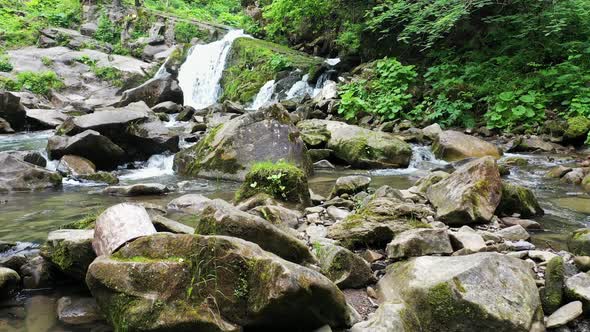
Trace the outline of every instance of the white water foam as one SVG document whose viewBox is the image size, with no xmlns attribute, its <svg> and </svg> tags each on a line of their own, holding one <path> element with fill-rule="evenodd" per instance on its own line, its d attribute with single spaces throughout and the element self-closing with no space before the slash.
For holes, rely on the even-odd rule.
<svg viewBox="0 0 590 332">
<path fill-rule="evenodd" d="M 248 110 L 257 110 L 264 106 L 272 101 L 276 86 L 275 84 L 275 80 L 271 80 L 264 84 L 256 96 L 254 101 L 250 107 L 248 107 Z"/>
<path fill-rule="evenodd" d="M 184 94 L 184 104 L 189 105 L 197 109 L 201 109 L 216 103 L 221 93 L 220 81 L 225 67 L 227 57 L 235 39 L 249 36 L 244 34 L 242 30 L 233 30 L 225 35 L 223 39 L 209 44 L 193 46 L 186 60 L 182 65 L 180 69 L 178 78 L 180 86 Z"/>
<path fill-rule="evenodd" d="M 140 180 L 144 179 L 160 177 L 161 176 L 174 175 L 173 165 L 174 161 L 174 155 L 166 156 L 168 155 L 153 155 L 145 164 L 144 166 L 135 170 L 132 170 L 127 173 L 120 176 L 119 178 L 122 180 Z"/>
</svg>

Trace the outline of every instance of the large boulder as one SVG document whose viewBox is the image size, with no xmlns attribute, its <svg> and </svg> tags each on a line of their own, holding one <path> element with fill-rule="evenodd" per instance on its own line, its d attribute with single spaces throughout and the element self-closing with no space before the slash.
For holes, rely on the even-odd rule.
<svg viewBox="0 0 590 332">
<path fill-rule="evenodd" d="M 7 121 L 14 130 L 19 130 L 23 128 L 25 124 L 26 111 L 24 107 L 21 103 L 19 97 L 7 91 L 0 91 L 0 117 Z"/>
<path fill-rule="evenodd" d="M 220 199 L 217 199 L 206 202 L 198 215 L 198 223 L 196 226 L 196 234 L 209 235 L 220 235 L 237 237 L 257 244 L 263 249 L 273 253 L 287 260 L 297 263 L 311 263 L 315 261 L 307 246 L 288 232 L 281 229 L 261 218 L 238 209 L 232 205 Z"/>
<path fill-rule="evenodd" d="M 171 191 L 170 187 L 162 184 L 156 183 L 141 183 L 124 186 L 110 186 L 106 188 L 101 191 L 105 194 L 115 196 L 125 196 L 129 197 L 138 196 L 150 196 L 163 195 L 168 193 Z"/>
<path fill-rule="evenodd" d="M 453 249 L 451 243 L 448 232 L 444 229 L 439 229 L 419 228 L 405 231 L 395 236 L 391 243 L 388 244 L 386 249 L 389 258 L 396 259 L 411 257 L 416 257 L 435 254 L 449 254 L 453 253 Z"/>
<path fill-rule="evenodd" d="M 2 118 L 0 118 L 0 134 L 10 134 L 15 132 L 14 130 L 8 122 Z"/>
<path fill-rule="evenodd" d="M 41 255 L 56 266 L 61 272 L 77 281 L 84 281 L 88 267 L 92 261 L 97 257 L 92 247 L 92 243 L 94 236 L 94 230 L 64 229 L 55 231 L 49 233 L 47 241 L 41 250 Z"/>
<path fill-rule="evenodd" d="M 437 157 L 450 161 L 455 161 L 468 158 L 490 156 L 496 159 L 500 158 L 503 152 L 496 146 L 481 139 L 455 131 L 443 131 L 438 135 L 433 144 L 433 151 Z"/>
<path fill-rule="evenodd" d="M 367 204 L 342 220 L 337 222 L 328 228 L 328 237 L 337 241 L 342 245 L 348 248 L 367 246 L 371 247 L 382 248 L 386 245 L 393 239 L 395 235 L 410 229 L 428 227 L 420 221 L 434 215 L 434 211 L 424 204 L 419 204 L 407 202 L 395 197 L 376 197 L 368 202 Z"/>
<path fill-rule="evenodd" d="M 96 173 L 96 166 L 89 160 L 85 158 L 77 156 L 71 155 L 64 155 L 60 160 L 57 169 L 60 173 L 65 175 L 80 176 L 90 175 Z"/>
<path fill-rule="evenodd" d="M 183 92 L 180 88 L 177 81 L 168 73 L 151 79 L 139 86 L 131 89 L 124 92 L 118 107 L 126 106 L 132 103 L 142 101 L 151 107 L 163 102 L 170 101 L 179 104 L 183 104 Z"/>
<path fill-rule="evenodd" d="M 235 238 L 215 236 L 158 234 L 141 238 L 124 246 L 112 257 L 100 257 L 91 264 L 86 281 L 99 306 L 107 319 L 117 330 L 154 331 L 240 331 L 241 327 L 254 330 L 281 330 L 295 327 L 307 330 L 313 330 L 322 326 L 345 327 L 350 324 L 348 309 L 343 295 L 333 283 L 316 271 L 294 264 L 262 250 L 258 245 Z"/>
<path fill-rule="evenodd" d="M 104 211 L 96 220 L 94 237 L 91 245 L 98 256 L 111 254 L 124 244 L 139 237 L 150 235 L 156 233 L 156 229 L 154 227 L 150 217 L 144 207 L 127 203 L 123 203 L 111 207 Z"/>
<path fill-rule="evenodd" d="M 92 130 L 87 130 L 72 137 L 66 136 L 54 136 L 49 139 L 47 149 L 48 155 L 50 159 L 59 159 L 66 155 L 74 155 L 86 158 L 96 165 L 97 169 L 105 169 L 107 170 L 116 168 L 125 158 L 125 151 L 119 146 L 111 141 L 108 137 L 104 136 L 97 132 Z"/>
<path fill-rule="evenodd" d="M 0 154 L 0 192 L 21 191 L 30 191 L 41 190 L 60 187 L 62 183 L 62 177 L 57 173 L 27 162 L 23 160 L 16 155 L 2 151 Z"/>
<path fill-rule="evenodd" d="M 374 131 L 357 126 L 349 125 L 343 122 L 324 120 L 314 120 L 299 121 L 298 126 L 302 131 L 302 136 L 311 135 L 315 135 L 324 129 L 330 132 L 326 147 L 332 150 L 335 157 L 357 168 L 400 168 L 408 166 L 412 155 L 412 151 L 411 146 L 395 136 L 387 133 Z"/>
<path fill-rule="evenodd" d="M 315 253 L 319 261 L 321 272 L 341 288 L 361 288 L 375 281 L 369 263 L 356 254 L 345 248 L 339 246 L 326 243 L 318 243 L 314 245 L 315 249 Z"/>
<path fill-rule="evenodd" d="M 122 144 L 126 150 L 136 155 L 140 155 L 142 159 L 146 159 L 155 154 L 160 154 L 167 151 L 174 153 L 179 152 L 179 135 L 166 126 L 162 121 L 152 121 L 141 124 L 129 126 L 126 133 L 130 136 Z"/>
<path fill-rule="evenodd" d="M 44 109 L 26 109 L 26 115 L 27 123 L 32 127 L 38 129 L 53 129 L 61 125 L 65 121 L 67 120 L 69 116 L 58 110 Z"/>
<path fill-rule="evenodd" d="M 4 267 L 0 267 L 0 299 L 4 300 L 8 298 L 16 292 L 20 285 L 21 279 L 18 273 L 11 269 Z"/>
<path fill-rule="evenodd" d="M 536 136 L 532 136 L 524 137 L 526 136 L 521 136 L 512 141 L 507 151 L 510 152 L 533 152 L 537 151 L 546 152 L 553 152 L 559 150 L 561 147 L 557 144 L 545 141 L 540 137 Z"/>
<path fill-rule="evenodd" d="M 291 163 L 302 169 L 308 176 L 312 171 L 312 165 L 304 143 L 299 136 L 298 129 L 291 123 L 288 112 L 279 104 L 274 104 L 262 110 L 245 114 L 209 130 L 206 136 L 194 146 L 182 151 L 175 156 L 174 165 L 175 170 L 182 175 L 190 176 L 243 181 L 250 168 L 257 162 L 276 162 L 280 160 Z"/>
<path fill-rule="evenodd" d="M 496 210 L 496 214 L 510 216 L 514 214 L 518 214 L 523 218 L 529 218 L 545 214 L 544 211 L 540 206 L 534 194 L 530 189 L 514 184 L 503 182 L 502 185 L 502 197 Z"/>
<path fill-rule="evenodd" d="M 371 182 L 371 178 L 367 176 L 354 175 L 350 176 L 339 177 L 336 182 L 332 190 L 331 196 L 339 196 L 345 194 L 353 195 L 359 192 L 364 191 L 368 189 Z"/>
<path fill-rule="evenodd" d="M 432 205 L 436 208 L 438 218 L 447 223 L 455 225 L 462 224 L 467 224 L 490 221 L 501 200 L 502 184 L 498 168 L 495 161 L 492 157 L 483 157 L 463 165 L 448 177 L 433 185 L 427 191 L 427 196 Z"/>
<path fill-rule="evenodd" d="M 448 257 L 425 256 L 395 264 L 389 268 L 386 274 L 378 283 L 378 293 L 380 300 L 386 303 L 403 303 L 405 307 L 401 314 L 401 318 L 407 331 L 517 331 L 528 332 L 533 324 L 542 318 L 539 295 L 531 267 L 519 259 L 495 253 L 478 253 L 472 255 Z"/>
<path fill-rule="evenodd" d="M 581 256 L 590 256 L 590 228 L 582 228 L 576 230 L 569 236 L 568 241 L 568 248 L 573 254 Z"/>
<path fill-rule="evenodd" d="M 65 135 L 72 136 L 88 130 L 93 130 L 110 138 L 119 137 L 125 133 L 129 126 L 148 120 L 154 114 L 149 107 L 143 102 L 138 102 L 123 108 L 111 108 L 94 112 L 90 114 L 70 118 L 66 121 L 58 128 L 58 132 Z"/>
</svg>

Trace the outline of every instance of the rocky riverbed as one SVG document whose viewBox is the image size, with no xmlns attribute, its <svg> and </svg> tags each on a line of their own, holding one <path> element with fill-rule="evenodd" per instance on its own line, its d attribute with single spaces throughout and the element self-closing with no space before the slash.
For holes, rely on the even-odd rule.
<svg viewBox="0 0 590 332">
<path fill-rule="evenodd" d="M 86 64 L 72 64 L 82 53 L 51 44 L 51 31 L 45 31 L 43 52 L 28 49 L 11 52 L 18 66 L 40 66 L 43 55 L 55 54 L 61 74 L 74 76 L 61 98 L 0 91 L 0 117 L 6 133 L 0 136 L 0 330 L 13 331 L 420 331 L 545 331 L 586 331 L 590 325 L 585 313 L 590 305 L 590 195 L 590 153 L 549 135 L 501 136 L 485 130 L 443 130 L 437 123 L 423 128 L 410 123 L 367 119 L 353 126 L 339 118 L 336 80 L 348 70 L 331 61 L 282 50 L 234 32 L 216 42 L 191 49 L 184 58 L 173 51 L 143 60 L 105 57 L 100 51 L 84 53 L 99 62 L 110 62 L 145 78 L 123 89 L 93 77 L 76 77 Z M 232 91 L 227 75 L 238 75 L 243 66 L 242 51 L 253 48 L 290 55 L 300 67 L 248 88 L 248 105 L 220 96 L 221 87 Z M 161 68 L 153 77 L 141 68 Z M 301 68 L 316 65 L 314 77 Z M 68 30 L 71 40 L 87 38 Z"/>
</svg>

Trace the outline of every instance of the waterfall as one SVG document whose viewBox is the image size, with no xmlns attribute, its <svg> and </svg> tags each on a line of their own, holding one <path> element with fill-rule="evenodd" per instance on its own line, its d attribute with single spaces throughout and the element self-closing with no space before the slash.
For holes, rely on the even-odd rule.
<svg viewBox="0 0 590 332">
<path fill-rule="evenodd" d="M 179 85 L 184 93 L 184 104 L 189 105 L 197 109 L 201 109 L 209 106 L 217 102 L 221 92 L 220 82 L 226 62 L 226 60 L 234 40 L 240 37 L 250 37 L 244 34 L 242 30 L 233 30 L 225 35 L 223 39 L 206 45 L 196 45 L 192 47 L 186 60 L 181 66 L 178 77 Z"/>
<path fill-rule="evenodd" d="M 156 178 L 161 176 L 172 175 L 174 174 L 173 167 L 174 159 L 174 155 L 166 155 L 163 154 L 159 155 L 155 155 L 151 156 L 147 162 L 145 162 L 144 166 L 137 169 L 124 174 L 119 177 L 122 180 L 138 180 L 152 178 Z"/>
<path fill-rule="evenodd" d="M 271 101 L 276 88 L 275 84 L 275 80 L 271 80 L 266 83 L 260 90 L 255 98 L 254 102 L 252 104 L 247 110 L 258 110 L 263 106 Z"/>
</svg>

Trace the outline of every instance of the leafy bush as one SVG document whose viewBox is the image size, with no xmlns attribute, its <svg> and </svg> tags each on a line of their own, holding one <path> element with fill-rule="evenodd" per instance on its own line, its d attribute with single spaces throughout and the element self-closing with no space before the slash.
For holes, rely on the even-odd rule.
<svg viewBox="0 0 590 332">
<path fill-rule="evenodd" d="M 28 90 L 34 93 L 39 94 L 48 95 L 51 89 L 56 89 L 58 90 L 64 87 L 64 84 L 55 72 L 51 71 L 41 72 L 40 73 L 36 72 L 25 71 L 17 74 L 16 81 L 5 82 L 7 89 L 17 91 L 24 90 Z"/>
<path fill-rule="evenodd" d="M 9 72 L 13 70 L 13 67 L 8 56 L 0 56 L 0 72 Z"/>
<path fill-rule="evenodd" d="M 76 61 L 89 66 L 95 66 L 97 62 L 97 60 L 91 58 L 87 55 L 82 55 L 78 57 L 74 60 Z"/>
<path fill-rule="evenodd" d="M 404 65 L 395 59 L 390 59 L 386 58 L 378 61 L 374 64 L 374 72 L 368 80 L 362 80 L 357 82 L 353 82 L 342 87 L 341 92 L 342 101 L 338 111 L 347 119 L 351 118 L 362 112 L 379 115 L 383 119 L 389 120 L 398 118 L 402 116 L 402 111 L 409 103 L 413 96 L 409 91 L 410 87 L 414 82 L 417 76 L 414 66 L 408 65 Z"/>
<path fill-rule="evenodd" d="M 175 27 L 175 37 L 177 42 L 184 43 L 189 43 L 192 39 L 196 37 L 201 38 L 206 37 L 206 33 L 199 29 L 194 25 L 187 22 L 178 22 Z"/>
<path fill-rule="evenodd" d="M 331 0 L 274 0 L 269 5 L 264 8 L 264 18 L 268 20 L 268 24 L 265 26 L 265 30 L 272 39 L 279 40 L 286 40 L 289 33 L 290 34 L 312 29 L 316 32 L 326 29 L 331 22 L 327 17 L 333 9 L 334 2 Z"/>
<path fill-rule="evenodd" d="M 344 29 L 339 35 L 336 41 L 337 46 L 346 54 L 353 54 L 358 53 L 361 47 L 361 34 L 364 27 L 360 24 L 356 24 L 347 22 L 344 27 Z"/>
<path fill-rule="evenodd" d="M 490 128 L 505 128 L 510 129 L 516 125 L 521 125 L 528 127 L 538 124 L 545 118 L 544 105 L 544 97 L 535 91 L 531 91 L 525 92 L 521 91 L 506 91 L 499 94 L 491 108 L 485 116 Z"/>
<path fill-rule="evenodd" d="M 45 56 L 41 58 L 41 62 L 46 66 L 52 66 L 54 62 L 53 59 L 52 59 L 48 57 Z"/>
<path fill-rule="evenodd" d="M 103 13 L 100 17 L 98 23 L 98 27 L 96 32 L 94 36 L 97 40 L 108 43 L 115 44 L 120 40 L 120 33 L 121 33 L 120 29 L 115 26 L 106 13 Z"/>
<path fill-rule="evenodd" d="M 279 54 L 273 54 L 269 62 L 270 67 L 276 72 L 282 71 L 290 68 L 292 65 L 288 58 L 286 56 Z"/>
</svg>

